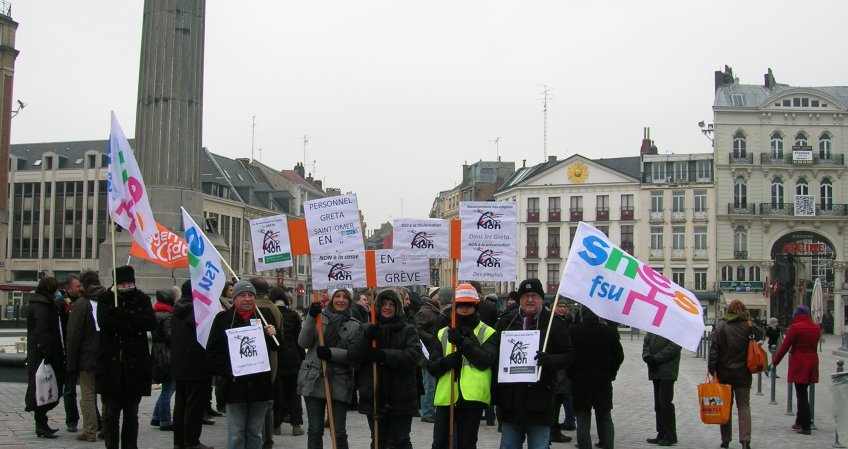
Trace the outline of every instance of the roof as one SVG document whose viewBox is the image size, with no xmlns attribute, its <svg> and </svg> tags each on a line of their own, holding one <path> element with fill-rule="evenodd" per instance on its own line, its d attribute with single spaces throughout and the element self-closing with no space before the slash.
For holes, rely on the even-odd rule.
<svg viewBox="0 0 848 449">
<path fill-rule="evenodd" d="M 68 158 L 66 167 L 82 166 L 84 157 L 87 152 L 95 151 L 105 155 L 109 154 L 108 140 L 103 140 L 76 141 L 74 142 L 54 142 L 36 143 L 16 144 L 10 145 L 9 150 L 10 154 L 27 162 L 18 168 L 18 170 L 41 170 L 40 166 L 34 165 L 35 161 L 42 159 L 44 154 L 49 152 L 53 152 L 60 156 Z M 130 147 L 134 146 L 135 140 L 129 139 Z"/>
<path fill-rule="evenodd" d="M 531 167 L 523 167 L 518 169 L 495 193 L 501 192 L 520 185 L 524 182 L 552 168 L 561 163 L 565 163 L 569 160 L 575 157 L 580 157 L 593 162 L 637 180 L 641 179 L 641 161 L 639 156 L 598 159 L 589 159 L 577 154 L 575 154 L 567 159 L 544 162 Z"/>
<path fill-rule="evenodd" d="M 281 173 L 285 178 L 294 183 L 311 188 L 319 192 L 323 192 L 319 189 L 316 188 L 313 184 L 309 182 L 299 175 L 298 171 L 292 170 L 282 170 Z"/>
<path fill-rule="evenodd" d="M 823 96 L 831 98 L 839 102 L 839 107 L 844 109 L 848 103 L 848 86 L 803 87 L 790 86 L 783 84 L 777 84 L 770 89 L 760 85 L 732 84 L 728 84 L 719 87 L 716 91 L 714 103 L 714 107 L 757 108 L 764 106 L 764 102 L 775 95 L 788 90 L 802 90 L 806 92 L 817 93 Z M 731 95 L 741 95 L 743 98 L 742 106 L 734 106 Z"/>
<path fill-rule="evenodd" d="M 621 173 L 637 179 L 641 179 L 641 169 L 640 165 L 641 161 L 639 156 L 632 156 L 630 157 L 625 157 L 591 160 L 594 162 Z"/>
</svg>

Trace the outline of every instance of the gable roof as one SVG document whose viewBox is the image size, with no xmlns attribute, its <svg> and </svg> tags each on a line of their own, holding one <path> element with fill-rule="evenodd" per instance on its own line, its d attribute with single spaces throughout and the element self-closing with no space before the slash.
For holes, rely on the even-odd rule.
<svg viewBox="0 0 848 449">
<path fill-rule="evenodd" d="M 565 159 L 545 162 L 531 167 L 523 167 L 517 170 L 495 193 L 500 193 L 504 191 L 524 184 L 561 164 L 568 164 L 575 159 L 581 159 L 601 165 L 611 170 L 631 178 L 637 183 L 641 177 L 640 156 L 598 159 L 590 159 L 578 154 L 575 154 Z"/>
</svg>

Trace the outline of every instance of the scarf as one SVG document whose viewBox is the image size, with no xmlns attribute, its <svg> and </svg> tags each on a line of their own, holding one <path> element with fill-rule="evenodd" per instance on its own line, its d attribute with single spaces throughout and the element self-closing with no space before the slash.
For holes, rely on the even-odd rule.
<svg viewBox="0 0 848 449">
<path fill-rule="evenodd" d="M 381 325 L 380 328 L 379 342 L 378 347 L 383 348 L 392 348 L 392 336 L 402 330 L 406 323 L 397 315 L 390 318 L 385 318 L 379 315 L 377 318 Z"/>
<path fill-rule="evenodd" d="M 239 315 L 242 319 L 243 321 L 247 323 L 250 319 L 256 310 L 255 306 L 252 310 L 245 312 L 243 312 L 237 309 L 234 309 L 235 313 Z"/>
<path fill-rule="evenodd" d="M 159 301 L 158 301 L 154 304 L 153 308 L 153 312 L 166 312 L 173 313 L 174 309 L 174 307 L 163 302 Z"/>
<path fill-rule="evenodd" d="M 324 329 L 324 344 L 328 347 L 335 347 L 341 340 L 340 332 L 341 322 L 352 317 L 349 307 L 346 311 L 336 311 L 331 305 L 324 308 L 322 314 Z"/>
</svg>

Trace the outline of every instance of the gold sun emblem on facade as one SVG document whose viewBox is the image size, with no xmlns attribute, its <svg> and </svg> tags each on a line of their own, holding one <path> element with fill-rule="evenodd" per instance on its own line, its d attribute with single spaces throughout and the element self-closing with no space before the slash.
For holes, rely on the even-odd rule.
<svg viewBox="0 0 848 449">
<path fill-rule="evenodd" d="M 577 184 L 581 184 L 587 181 L 589 174 L 589 170 L 586 164 L 579 162 L 575 162 L 569 166 L 568 171 L 568 177 L 571 182 Z"/>
</svg>

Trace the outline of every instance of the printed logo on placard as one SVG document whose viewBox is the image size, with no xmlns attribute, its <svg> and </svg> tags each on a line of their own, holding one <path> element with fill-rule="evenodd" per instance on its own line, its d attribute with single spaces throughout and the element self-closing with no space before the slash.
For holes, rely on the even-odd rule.
<svg viewBox="0 0 848 449">
<path fill-rule="evenodd" d="M 348 281 L 352 280 L 351 265 L 346 265 L 342 263 L 338 263 L 328 262 L 327 265 L 331 267 L 328 276 L 328 280 L 335 281 Z"/>
<path fill-rule="evenodd" d="M 481 214 L 477 221 L 477 229 L 487 229 L 492 230 L 497 229 L 501 229 L 500 218 L 503 214 L 496 214 L 490 211 L 477 210 L 477 212 Z"/>
<path fill-rule="evenodd" d="M 434 249 L 433 238 L 435 236 L 424 231 L 420 231 L 410 230 L 409 232 L 413 234 L 413 238 L 411 242 L 411 248 L 426 249 Z"/>
<path fill-rule="evenodd" d="M 503 252 L 496 252 L 490 249 L 482 250 L 476 262 L 477 267 L 481 267 L 494 268 L 501 266 L 500 257 Z"/>
<path fill-rule="evenodd" d="M 247 336 L 235 336 L 235 338 L 240 341 L 239 354 L 240 358 L 246 358 L 255 357 L 258 353 L 256 345 L 255 339 Z"/>
<path fill-rule="evenodd" d="M 281 244 L 279 238 L 280 232 L 272 228 L 270 229 L 260 228 L 258 231 L 263 237 L 262 247 L 264 254 L 275 253 L 281 251 Z"/>
</svg>

